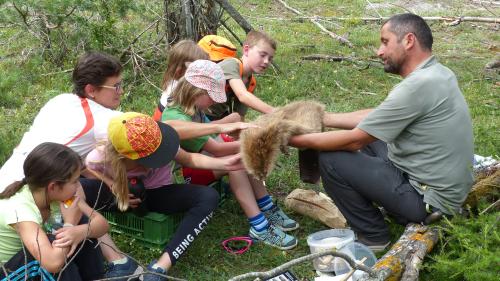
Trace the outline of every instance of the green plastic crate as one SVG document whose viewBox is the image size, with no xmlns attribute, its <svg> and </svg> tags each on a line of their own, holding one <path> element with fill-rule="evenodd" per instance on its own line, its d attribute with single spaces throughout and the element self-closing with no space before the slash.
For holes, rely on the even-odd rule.
<svg viewBox="0 0 500 281">
<path fill-rule="evenodd" d="M 131 212 L 103 212 L 104 217 L 106 218 L 111 226 L 111 232 L 121 234 L 135 239 L 140 243 L 147 246 L 164 247 L 172 237 L 181 221 L 184 214 L 165 215 L 160 213 L 150 212 L 142 217 L 138 216 Z"/>
<path fill-rule="evenodd" d="M 136 215 L 132 212 L 103 212 L 104 217 L 106 218 L 111 226 L 111 232 L 121 234 L 137 240 L 140 243 L 147 246 L 153 246 L 163 248 L 171 238 L 175 232 L 183 217 L 183 214 L 164 215 L 159 213 L 151 212 L 142 217 Z M 219 207 L 223 204 L 229 196 L 229 192 L 223 180 L 222 180 L 209 184 L 220 193 Z"/>
</svg>

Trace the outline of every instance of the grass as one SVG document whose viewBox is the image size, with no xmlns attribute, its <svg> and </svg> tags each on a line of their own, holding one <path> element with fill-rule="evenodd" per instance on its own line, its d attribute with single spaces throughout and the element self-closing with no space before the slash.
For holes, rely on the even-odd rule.
<svg viewBox="0 0 500 281">
<path fill-rule="evenodd" d="M 375 22 L 366 24 L 358 20 L 339 22 L 340 26 L 326 22 L 322 23 L 338 34 L 347 34 L 355 48 L 348 48 L 324 34 L 307 20 L 300 20 L 276 1 L 232 0 L 232 4 L 256 27 L 260 26 L 280 43 L 274 60 L 281 72 L 271 69 L 258 77 L 257 95 L 272 105 L 282 105 L 298 99 L 313 99 L 324 103 L 329 111 L 343 112 L 376 106 L 383 100 L 392 87 L 400 81 L 399 77 L 386 74 L 379 63 L 375 62 L 380 24 Z M 5 162 L 40 108 L 48 99 L 60 93 L 71 91 L 71 73 L 63 71 L 72 68 L 79 53 L 68 52 L 67 59 L 56 65 L 47 60 L 37 40 L 19 26 L 0 27 L 0 163 Z M 498 82 L 483 75 L 483 66 L 497 55 L 500 36 L 492 24 L 464 23 L 457 26 L 449 26 L 440 22 L 431 22 L 434 38 L 434 52 L 440 61 L 455 72 L 464 95 L 469 105 L 474 126 L 475 152 L 481 155 L 500 155 L 499 109 L 500 97 Z M 246 218 L 233 198 L 220 207 L 212 220 L 182 259 L 169 273 L 174 276 L 192 280 L 223 280 L 250 271 L 268 270 L 289 260 L 309 253 L 306 236 L 327 227 L 306 217 L 293 214 L 302 227 L 292 233 L 299 239 L 299 247 L 290 251 L 282 251 L 258 244 L 242 255 L 230 255 L 222 249 L 220 242 L 228 237 L 244 235 L 249 231 Z M 421 280 L 497 280 L 499 259 L 498 211 L 466 220 L 457 218 L 441 224 L 442 237 L 434 251 L 425 259 Z M 315 0 L 311 1 L 287 0 L 289 5 L 300 10 L 306 15 L 356 17 L 377 15 L 372 9 L 368 9 L 366 1 Z M 129 61 L 124 74 L 127 92 L 120 109 L 152 113 L 159 96 L 158 90 L 147 82 L 139 72 L 135 74 Z M 310 188 L 320 191 L 321 187 L 302 183 L 298 178 L 296 151 L 292 149 L 290 156 L 280 156 L 278 167 L 267 180 L 268 189 L 281 205 L 284 197 L 295 188 Z M 142 2 L 125 16 L 128 21 L 117 21 L 117 29 L 113 34 L 115 40 L 105 50 L 119 50 L 149 23 L 155 13 L 143 13 L 146 6 L 161 11 L 160 5 Z M 445 5 L 445 9 L 428 9 L 418 12 L 423 16 L 447 15 L 452 16 L 491 16 L 488 11 L 480 8 L 472 9 L 467 1 L 413 1 L 409 9 L 418 10 L 418 3 Z M 120 247 L 146 264 L 160 255 L 160 250 L 144 248 L 124 237 L 116 237 Z M 165 66 L 165 53 L 150 52 L 145 55 L 149 64 L 144 69 L 144 76 L 158 85 Z M 300 60 L 301 56 L 318 53 L 354 57 L 354 62 L 316 62 Z M 305 263 L 292 269 L 301 278 L 312 279 L 315 274 L 310 263 Z M 384 16 L 404 12 L 401 7 L 390 5 L 376 10 Z M 393 239 L 397 239 L 404 228 L 391 224 Z M 243 38 L 243 32 L 232 23 L 232 27 Z M 483 210 L 489 203 L 485 202 L 478 209 Z M 372 0 L 375 6 L 385 2 Z M 0 8 L 0 12 L 8 8 L 4 3 Z M 249 119 L 258 115 L 250 111 Z M 231 37 L 221 29 L 220 34 Z"/>
</svg>

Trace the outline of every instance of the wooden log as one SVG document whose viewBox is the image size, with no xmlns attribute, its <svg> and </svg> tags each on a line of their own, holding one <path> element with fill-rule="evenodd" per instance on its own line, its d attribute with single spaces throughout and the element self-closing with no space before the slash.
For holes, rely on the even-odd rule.
<svg viewBox="0 0 500 281">
<path fill-rule="evenodd" d="M 471 191 L 463 204 L 468 205 L 473 208 L 476 207 L 480 199 L 485 197 L 498 195 L 500 191 L 500 168 L 492 174 L 486 177 L 479 181 L 472 187 Z"/>
<path fill-rule="evenodd" d="M 438 239 L 438 233 L 437 229 L 422 225 L 421 224 L 408 224 L 403 234 L 400 238 L 383 257 L 382 256 L 372 268 L 375 276 L 371 277 L 366 274 L 359 280 L 366 281 L 397 280 L 401 278 L 406 281 L 413 280 L 418 280 L 419 267 L 425 255 L 432 250 Z"/>
</svg>

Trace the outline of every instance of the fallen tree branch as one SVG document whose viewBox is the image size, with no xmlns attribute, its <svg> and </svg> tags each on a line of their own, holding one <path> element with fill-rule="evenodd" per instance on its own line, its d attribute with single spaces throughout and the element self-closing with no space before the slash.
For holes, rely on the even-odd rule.
<svg viewBox="0 0 500 281">
<path fill-rule="evenodd" d="M 374 276 L 368 276 L 366 275 L 359 279 L 361 281 L 399 280 L 400 276 L 404 280 L 418 280 L 419 268 L 426 254 L 432 250 L 438 239 L 438 233 L 437 229 L 422 225 L 413 223 L 407 225 L 403 234 L 400 238 L 383 257 L 382 256 L 372 268 L 374 272 Z"/>
<path fill-rule="evenodd" d="M 355 269 L 364 271 L 371 276 L 374 272 L 371 268 L 362 264 L 358 263 L 352 259 L 349 255 L 342 253 L 338 252 L 334 249 L 326 251 L 315 253 L 292 260 L 275 268 L 265 272 L 252 272 L 243 274 L 229 279 L 229 281 L 236 281 L 243 280 L 249 278 L 257 278 L 261 280 L 265 280 L 284 272 L 293 266 L 303 262 L 309 261 L 322 256 L 329 255 L 341 258 L 348 262 L 351 267 Z"/>
<path fill-rule="evenodd" d="M 353 45 L 350 41 L 345 38 L 334 33 L 328 30 L 322 25 L 319 22 L 320 18 L 316 16 L 312 17 L 310 17 L 309 20 L 324 32 L 331 36 L 333 38 L 350 47 L 352 49 Z M 303 15 L 301 14 L 303 13 L 296 9 L 289 6 L 285 1 L 281 0 L 276 0 L 278 1 L 286 8 L 298 15 Z"/>
<path fill-rule="evenodd" d="M 311 54 L 313 55 L 302 56 L 301 59 L 304 60 L 313 60 L 315 61 L 320 60 L 324 60 L 337 62 L 346 61 L 352 61 L 352 58 L 350 57 L 338 56 L 334 56 L 322 54 Z"/>
<path fill-rule="evenodd" d="M 421 17 L 427 21 L 438 21 L 453 22 L 457 21 L 464 22 L 473 22 L 494 23 L 500 23 L 500 18 L 492 17 L 472 17 L 466 16 L 462 17 L 444 16 L 437 16 L 433 17 Z M 343 21 L 351 21 L 355 20 L 366 21 L 384 21 L 389 19 L 391 17 L 363 17 L 359 18 L 353 17 L 355 18 L 349 17 L 327 17 L 326 19 L 332 20 Z"/>
</svg>

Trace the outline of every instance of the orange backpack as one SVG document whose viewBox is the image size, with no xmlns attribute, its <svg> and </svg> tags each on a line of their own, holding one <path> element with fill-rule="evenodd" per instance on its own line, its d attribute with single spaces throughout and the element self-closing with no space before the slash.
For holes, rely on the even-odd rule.
<svg viewBox="0 0 500 281">
<path fill-rule="evenodd" d="M 211 60 L 215 62 L 219 62 L 227 58 L 235 58 L 237 54 L 237 50 L 235 46 L 227 39 L 221 36 L 215 35 L 206 35 L 197 43 L 204 51 L 208 53 Z"/>
<path fill-rule="evenodd" d="M 237 51 L 236 47 L 227 39 L 221 36 L 217 35 L 206 35 L 197 43 L 204 51 L 208 53 L 211 60 L 217 63 L 225 59 L 229 58 L 233 58 L 237 60 L 239 64 L 239 71 L 241 77 L 243 73 L 243 65 L 241 61 L 237 57 L 236 59 Z M 253 74 L 250 78 L 250 82 L 247 89 L 252 94 L 256 86 L 256 80 Z M 229 85 L 230 84 L 226 84 L 226 92 L 231 92 Z"/>
</svg>

